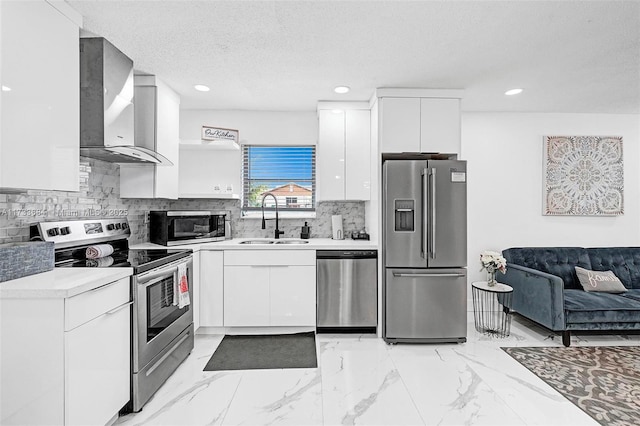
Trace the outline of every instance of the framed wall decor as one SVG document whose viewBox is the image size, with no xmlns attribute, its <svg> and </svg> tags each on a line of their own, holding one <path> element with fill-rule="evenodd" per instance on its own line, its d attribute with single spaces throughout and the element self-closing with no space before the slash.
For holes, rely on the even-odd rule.
<svg viewBox="0 0 640 426">
<path fill-rule="evenodd" d="M 624 211 L 624 180 L 623 157 L 623 141 L 621 136 L 544 136 L 544 168 L 543 215 L 592 216 L 609 216 L 622 215 Z"/>
<path fill-rule="evenodd" d="M 239 131 L 235 129 L 220 128 L 218 127 L 202 126 L 201 139 L 208 141 L 232 141 L 238 143 L 239 137 Z"/>
</svg>

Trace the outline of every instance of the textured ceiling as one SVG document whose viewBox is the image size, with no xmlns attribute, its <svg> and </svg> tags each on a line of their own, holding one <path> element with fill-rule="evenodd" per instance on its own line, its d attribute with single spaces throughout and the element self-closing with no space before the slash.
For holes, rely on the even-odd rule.
<svg viewBox="0 0 640 426">
<path fill-rule="evenodd" d="M 640 113 L 640 1 L 263 1 L 67 1 L 84 16 L 84 30 L 108 39 L 134 60 L 136 70 L 157 75 L 181 94 L 183 109 L 315 110 L 317 100 L 368 100 L 376 87 L 408 87 L 466 89 L 462 109 L 466 111 L 498 111 Z M 353 90 L 345 96 L 332 92 L 335 85 L 349 85 Z M 517 86 L 526 89 L 520 96 L 506 97 L 504 91 Z M 199 83 L 212 87 L 209 93 L 195 92 L 193 85 Z"/>
</svg>

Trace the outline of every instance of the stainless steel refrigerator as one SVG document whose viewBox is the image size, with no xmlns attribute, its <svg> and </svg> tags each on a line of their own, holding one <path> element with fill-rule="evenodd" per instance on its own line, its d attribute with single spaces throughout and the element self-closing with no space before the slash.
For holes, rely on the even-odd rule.
<svg viewBox="0 0 640 426">
<path fill-rule="evenodd" d="M 406 342 L 466 342 L 466 266 L 467 262 L 466 199 L 466 162 L 455 160 L 434 160 L 419 154 L 420 159 L 385 159 L 383 164 L 383 260 L 385 269 L 383 287 L 383 338 L 387 343 Z"/>
</svg>

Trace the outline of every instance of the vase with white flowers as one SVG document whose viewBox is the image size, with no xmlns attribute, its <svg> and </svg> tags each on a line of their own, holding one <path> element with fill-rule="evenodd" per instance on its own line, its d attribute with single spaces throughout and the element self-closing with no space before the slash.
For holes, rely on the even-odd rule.
<svg viewBox="0 0 640 426">
<path fill-rule="evenodd" d="M 482 270 L 487 270 L 487 286 L 494 286 L 497 284 L 496 277 L 496 270 L 506 274 L 506 260 L 500 253 L 493 251 L 483 251 L 480 256 L 480 261 L 482 265 Z"/>
</svg>

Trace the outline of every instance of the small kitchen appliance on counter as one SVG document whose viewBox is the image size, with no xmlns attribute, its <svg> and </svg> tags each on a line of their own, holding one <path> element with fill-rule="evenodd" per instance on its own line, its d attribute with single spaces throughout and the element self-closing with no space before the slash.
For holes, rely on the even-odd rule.
<svg viewBox="0 0 640 426">
<path fill-rule="evenodd" d="M 174 292 L 181 280 L 180 271 L 185 271 L 189 293 L 192 293 L 193 275 L 193 264 L 192 249 L 129 249 L 130 228 L 126 218 L 111 218 L 47 222 L 41 222 L 30 227 L 31 238 L 55 243 L 55 267 L 132 267 L 134 272 L 131 281 L 131 293 L 133 298 L 131 356 L 132 375 L 131 380 L 131 400 L 123 412 L 140 411 L 144 405 L 190 353 L 194 346 L 193 311 L 189 304 L 181 308 L 173 304 Z M 96 259 L 87 258 L 87 248 L 98 244 L 107 244 L 113 247 L 113 254 Z"/>
<path fill-rule="evenodd" d="M 199 243 L 221 241 L 231 238 L 230 217 L 230 212 L 225 210 L 217 211 L 149 211 L 150 223 L 150 242 L 162 245 L 169 246 L 193 243 Z"/>
</svg>

